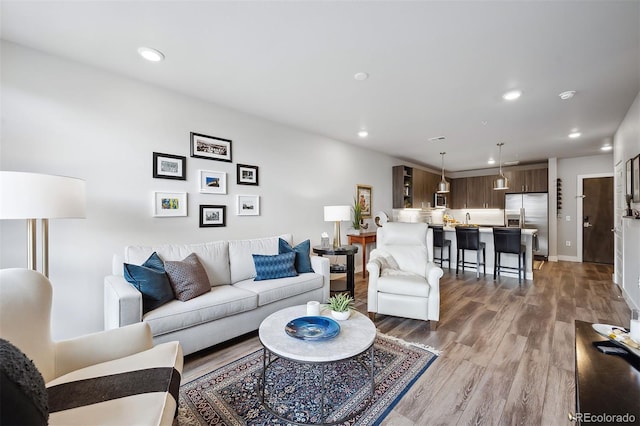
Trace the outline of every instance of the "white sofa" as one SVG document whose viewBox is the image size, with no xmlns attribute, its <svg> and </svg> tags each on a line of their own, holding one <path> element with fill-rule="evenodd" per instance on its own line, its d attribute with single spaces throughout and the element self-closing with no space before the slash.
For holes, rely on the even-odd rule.
<svg viewBox="0 0 640 426">
<path fill-rule="evenodd" d="M 256 274 L 252 254 L 278 254 L 278 239 L 282 238 L 292 246 L 292 234 L 285 234 L 280 236 L 246 240 L 219 241 L 199 244 L 175 244 L 156 246 L 127 246 L 123 256 L 114 256 L 113 275 L 104 278 L 104 317 L 106 329 L 112 329 L 143 321 L 150 325 L 155 344 L 176 340 L 180 342 L 186 355 L 257 329 L 264 318 L 281 309 L 315 300 L 325 303 L 329 297 L 330 286 L 329 259 L 311 255 L 311 263 L 314 273 L 303 273 L 293 277 L 261 281 L 253 281 Z M 143 315 L 141 293 L 123 278 L 123 262 L 140 265 L 154 252 L 163 260 L 181 260 L 194 252 L 206 270 L 212 291 L 185 302 L 173 300 Z"/>
</svg>

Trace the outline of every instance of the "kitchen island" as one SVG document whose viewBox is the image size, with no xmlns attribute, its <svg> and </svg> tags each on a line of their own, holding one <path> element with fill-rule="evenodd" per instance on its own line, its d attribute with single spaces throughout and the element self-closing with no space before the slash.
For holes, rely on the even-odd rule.
<svg viewBox="0 0 640 426">
<path fill-rule="evenodd" d="M 537 232 L 537 229 L 526 228 L 522 230 L 522 242 L 526 247 L 526 260 L 524 277 L 529 280 L 533 280 L 533 250 L 534 236 Z M 494 251 L 493 228 L 479 226 L 480 241 L 486 243 L 486 269 L 488 276 L 492 276 L 495 260 Z M 445 239 L 451 240 L 451 269 L 455 271 L 457 249 L 455 228 L 450 226 L 443 227 Z M 518 255 L 502 254 L 501 261 L 502 266 L 517 268 L 518 264 Z M 512 271 L 501 270 L 501 276 L 518 277 L 517 269 Z M 475 252 L 466 254 L 465 258 L 475 262 Z M 465 266 L 465 271 L 471 271 L 476 272 L 475 266 Z M 482 273 L 482 267 L 479 272 Z"/>
</svg>

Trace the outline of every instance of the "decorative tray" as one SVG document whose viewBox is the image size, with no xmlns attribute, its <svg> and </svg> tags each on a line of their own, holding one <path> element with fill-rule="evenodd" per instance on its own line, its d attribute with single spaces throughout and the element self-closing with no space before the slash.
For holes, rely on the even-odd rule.
<svg viewBox="0 0 640 426">
<path fill-rule="evenodd" d="M 598 333 L 606 337 L 612 342 L 638 357 L 640 357 L 640 343 L 636 342 L 630 338 L 627 330 L 622 327 L 605 324 L 592 324 L 593 329 Z"/>
<path fill-rule="evenodd" d="M 321 316 L 305 316 L 293 320 L 286 324 L 285 330 L 288 335 L 298 339 L 318 341 L 331 339 L 338 335 L 340 331 L 340 325 L 334 320 L 330 318 Z"/>
</svg>

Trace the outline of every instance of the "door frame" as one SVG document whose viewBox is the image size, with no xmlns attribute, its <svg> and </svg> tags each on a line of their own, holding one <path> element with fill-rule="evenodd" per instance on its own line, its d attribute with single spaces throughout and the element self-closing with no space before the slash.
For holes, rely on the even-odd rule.
<svg viewBox="0 0 640 426">
<path fill-rule="evenodd" d="M 576 239 L 577 260 L 581 263 L 583 262 L 583 197 L 583 184 L 584 179 L 610 177 L 614 178 L 614 204 L 613 208 L 615 209 L 615 183 L 614 172 L 608 172 L 606 173 L 599 173 L 580 175 L 577 176 L 576 205 L 576 226 L 577 230 Z M 615 222 L 610 225 L 613 229 Z M 615 210 L 614 211 L 614 222 L 615 220 Z M 615 263 L 615 256 L 614 261 Z"/>
</svg>

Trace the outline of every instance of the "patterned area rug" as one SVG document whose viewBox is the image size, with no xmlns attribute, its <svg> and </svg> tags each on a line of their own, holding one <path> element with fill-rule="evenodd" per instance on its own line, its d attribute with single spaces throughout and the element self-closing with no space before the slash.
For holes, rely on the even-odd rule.
<svg viewBox="0 0 640 426">
<path fill-rule="evenodd" d="M 379 333 L 374 344 L 374 365 L 375 391 L 371 398 L 370 377 L 364 367 L 370 365 L 369 353 L 343 363 L 332 364 L 325 368 L 324 381 L 330 384 L 323 404 L 339 418 L 350 412 L 362 411 L 343 425 L 378 425 L 437 357 L 437 351 L 421 345 L 408 343 Z M 257 384 L 261 377 L 263 362 L 263 350 L 258 350 L 180 387 L 178 425 L 288 425 L 289 423 L 279 419 L 261 405 Z M 301 365 L 279 358 L 271 367 L 265 380 L 267 385 L 265 398 L 272 408 L 282 416 L 302 424 L 318 422 L 322 408 L 317 385 L 321 380 L 321 367 L 317 365 Z"/>
</svg>

